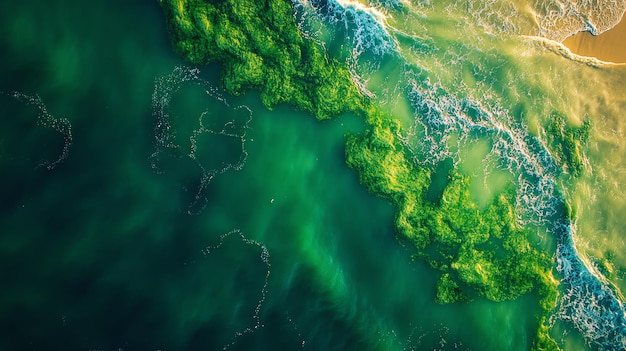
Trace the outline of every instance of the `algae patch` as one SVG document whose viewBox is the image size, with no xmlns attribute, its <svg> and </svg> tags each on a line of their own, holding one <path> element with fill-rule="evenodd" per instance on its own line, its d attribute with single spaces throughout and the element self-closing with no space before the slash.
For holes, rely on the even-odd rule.
<svg viewBox="0 0 626 351">
<path fill-rule="evenodd" d="M 241 1 L 159 0 L 166 16 L 174 48 L 182 56 L 196 64 L 218 61 L 222 63 L 222 84 L 228 92 L 237 95 L 252 89 L 260 90 L 263 104 L 270 109 L 281 103 L 288 103 L 321 119 L 326 119 L 344 112 L 351 112 L 363 117 L 369 129 L 363 134 L 348 136 L 346 144 L 346 163 L 359 174 L 360 181 L 371 192 L 392 202 L 396 208 L 395 226 L 401 240 L 407 240 L 415 246 L 415 256 L 442 272 L 437 288 L 436 300 L 442 304 L 482 297 L 495 301 L 511 300 L 534 290 L 541 298 L 542 315 L 538 317 L 540 326 L 535 342 L 536 349 L 559 349 L 548 334 L 547 316 L 555 306 L 557 297 L 557 283 L 552 274 L 553 258 L 533 246 L 529 241 L 530 232 L 518 224 L 515 213 L 515 192 L 508 188 L 493 198 L 486 208 L 479 207 L 472 200 L 469 192 L 470 180 L 453 169 L 447 170 L 447 179 L 433 187 L 433 170 L 416 164 L 402 141 L 399 121 L 384 113 L 375 101 L 362 94 L 354 82 L 346 65 L 328 56 L 319 44 L 302 36 L 295 21 L 291 1 Z M 570 139 L 578 136 L 565 133 L 552 144 L 569 147 Z M 574 153 L 562 155 L 575 171 L 578 162 Z M 430 188 L 439 199 L 426 199 Z"/>
</svg>

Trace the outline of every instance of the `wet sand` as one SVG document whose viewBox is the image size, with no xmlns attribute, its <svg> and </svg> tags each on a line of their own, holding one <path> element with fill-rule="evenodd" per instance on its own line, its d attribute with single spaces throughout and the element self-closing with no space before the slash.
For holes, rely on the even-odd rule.
<svg viewBox="0 0 626 351">
<path fill-rule="evenodd" d="M 588 32 L 580 32 L 564 40 L 563 44 L 567 47 L 574 53 L 578 55 L 594 57 L 607 62 L 626 63 L 626 16 L 623 16 L 621 21 L 613 28 L 597 36 L 593 36 Z"/>
</svg>

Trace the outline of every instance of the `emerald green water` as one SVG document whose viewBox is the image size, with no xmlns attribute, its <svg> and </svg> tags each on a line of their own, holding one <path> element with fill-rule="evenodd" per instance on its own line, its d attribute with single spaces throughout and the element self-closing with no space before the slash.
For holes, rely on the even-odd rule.
<svg viewBox="0 0 626 351">
<path fill-rule="evenodd" d="M 518 300 L 499 303 L 478 299 L 469 303 L 438 306 L 433 298 L 439 273 L 411 259 L 412 249 L 399 244 L 393 229 L 394 211 L 390 204 L 366 192 L 344 161 L 345 134 L 363 131 L 366 125 L 355 116 L 344 115 L 324 123 L 284 105 L 268 112 L 254 92 L 237 98 L 219 90 L 219 65 L 200 67 L 198 77 L 183 83 L 171 77 L 193 70 L 172 52 L 161 10 L 153 0 L 92 2 L 27 0 L 0 6 L 0 93 L 0 271 L 4 277 L 0 297 L 0 350 L 216 350 L 224 348 L 242 350 L 432 350 L 528 350 L 537 329 L 538 297 L 528 293 Z M 490 146 L 479 142 L 463 151 L 461 169 L 478 180 L 472 190 L 476 203 L 485 204 L 512 179 L 510 173 L 479 167 Z M 568 350 L 584 348 L 581 336 L 575 333 L 559 338 Z M 411 108 L 403 99 L 390 108 L 410 123 Z M 168 93 L 167 120 L 162 119 L 154 99 Z M 158 142 L 164 121 L 170 123 L 167 148 Z M 395 78 L 397 66 L 382 70 Z M 61 163 L 45 168 L 64 154 Z"/>
</svg>

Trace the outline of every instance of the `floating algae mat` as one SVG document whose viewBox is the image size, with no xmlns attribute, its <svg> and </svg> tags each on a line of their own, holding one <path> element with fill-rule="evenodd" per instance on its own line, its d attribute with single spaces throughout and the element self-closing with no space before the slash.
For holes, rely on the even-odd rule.
<svg viewBox="0 0 626 351">
<path fill-rule="evenodd" d="M 0 297 L 0 350 L 625 350 L 626 228 L 626 123 L 626 65 L 574 54 L 560 42 L 582 30 L 598 35 L 618 25 L 626 8 L 624 2 L 337 0 L 223 0 L 55 1 L 28 0 L 0 5 L 1 78 L 0 83 L 0 264 L 4 284 Z"/>
</svg>

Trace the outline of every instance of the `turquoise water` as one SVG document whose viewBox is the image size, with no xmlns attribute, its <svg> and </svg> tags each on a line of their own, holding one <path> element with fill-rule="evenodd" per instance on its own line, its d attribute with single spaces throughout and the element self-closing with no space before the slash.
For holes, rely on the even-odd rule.
<svg viewBox="0 0 626 351">
<path fill-rule="evenodd" d="M 498 303 L 482 300 L 443 306 L 434 302 L 437 273 L 411 257 L 414 249 L 401 245 L 394 235 L 392 205 L 366 192 L 344 161 L 345 134 L 362 132 L 367 126 L 353 114 L 322 122 L 284 105 L 268 112 L 254 91 L 236 98 L 220 90 L 219 64 L 193 68 L 173 54 L 160 8 L 154 1 L 83 2 L 64 0 L 53 4 L 30 0 L 1 5 L 0 154 L 0 267 L 5 288 L 0 295 L 0 350 L 207 350 L 222 349 L 257 350 L 298 349 L 329 350 L 529 350 L 537 329 L 538 297 L 528 293 L 517 300 Z M 511 96 L 529 91 L 529 97 L 520 99 L 516 118 L 537 118 L 541 111 L 561 108 L 566 101 L 526 60 L 516 59 L 518 51 L 530 50 L 539 67 L 570 67 L 569 78 L 590 72 L 541 47 L 479 33 L 481 28 L 446 30 L 459 18 L 444 16 L 442 8 L 411 8 L 401 29 L 402 12 L 388 4 L 396 19 L 387 24 L 401 31 L 374 43 L 388 43 L 380 48 L 347 38 L 325 37 L 337 45 L 336 54 L 355 61 L 355 70 L 369 80 L 365 84 L 409 129 L 408 142 L 426 166 L 457 167 L 477 180 L 472 194 L 479 205 L 510 182 L 529 182 L 511 164 L 523 157 L 498 143 L 502 140 L 537 151 L 515 138 L 523 132 L 518 121 L 505 119 L 513 99 L 493 92 L 509 89 Z M 585 349 L 585 329 L 566 318 L 577 313 L 575 303 L 555 317 L 553 334 L 565 350 Z M 445 119 L 462 100 L 476 103 L 474 121 L 495 116 L 506 128 L 475 129 L 466 119 Z M 525 219 L 541 228 L 549 227 L 551 216 L 539 217 L 528 204 L 542 205 L 555 191 L 534 193 L 533 199 L 520 198 L 520 207 L 531 208 Z M 535 152 L 519 163 L 531 174 L 542 153 Z M 557 239 L 540 232 L 538 245 L 553 251 Z M 428 120 L 419 120 L 414 112 L 428 108 L 443 112 Z M 478 36 L 460 45 L 458 31 Z M 526 72 L 517 84 L 507 81 L 520 72 Z M 500 145 L 507 158 L 490 152 Z M 428 15 L 423 21 L 414 20 L 420 10 Z M 609 343 L 624 337 L 614 334 Z M 331 26 L 320 17 L 320 26 Z"/>
</svg>

